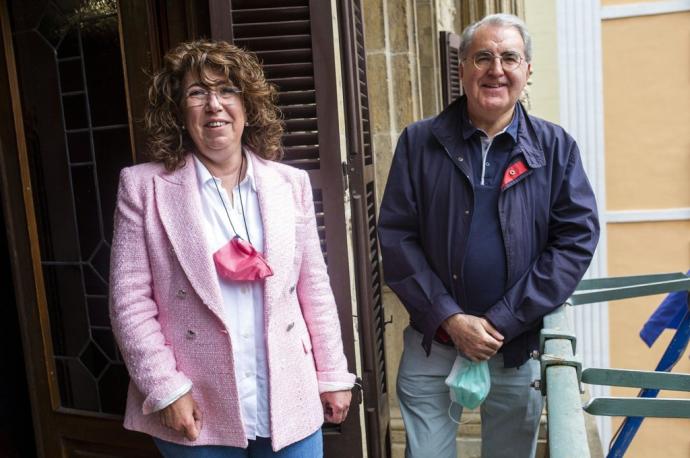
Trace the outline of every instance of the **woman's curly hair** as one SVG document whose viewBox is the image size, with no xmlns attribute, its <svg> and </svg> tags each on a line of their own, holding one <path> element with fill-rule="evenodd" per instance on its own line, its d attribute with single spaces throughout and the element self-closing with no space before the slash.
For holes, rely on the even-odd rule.
<svg viewBox="0 0 690 458">
<path fill-rule="evenodd" d="M 182 43 L 165 54 L 163 68 L 153 76 L 148 92 L 149 103 L 145 115 L 145 125 L 149 135 L 148 152 L 152 160 L 164 163 L 166 169 L 172 171 L 183 166 L 185 154 L 194 144 L 183 126 L 183 91 L 182 82 L 188 71 L 206 85 L 212 86 L 207 71 L 222 73 L 241 90 L 248 125 L 243 128 L 242 143 L 248 145 L 258 155 L 269 160 L 278 160 L 282 158 L 281 137 L 284 129 L 280 113 L 276 105 L 277 93 L 275 86 L 266 81 L 261 65 L 254 54 L 223 41 L 198 40 Z"/>
</svg>

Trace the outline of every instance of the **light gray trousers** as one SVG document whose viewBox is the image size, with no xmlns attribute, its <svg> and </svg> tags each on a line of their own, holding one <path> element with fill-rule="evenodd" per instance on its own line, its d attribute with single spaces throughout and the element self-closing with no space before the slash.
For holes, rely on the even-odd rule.
<svg viewBox="0 0 690 458">
<path fill-rule="evenodd" d="M 450 396 L 445 381 L 457 355 L 457 349 L 434 342 L 428 358 L 421 345 L 422 334 L 408 326 L 404 332 L 404 348 L 397 379 L 397 392 L 406 432 L 406 458 L 457 458 L 456 439 L 458 425 L 449 418 Z M 529 458 L 535 456 L 538 429 L 543 403 L 541 393 L 530 386 L 531 381 L 539 378 L 539 362 L 532 359 L 519 368 L 504 368 L 502 354 L 498 354 L 489 360 L 491 387 L 489 394 L 480 408 L 482 427 L 482 458 Z M 462 412 L 462 407 L 454 403 L 451 410 L 453 417 L 458 420 Z"/>
</svg>

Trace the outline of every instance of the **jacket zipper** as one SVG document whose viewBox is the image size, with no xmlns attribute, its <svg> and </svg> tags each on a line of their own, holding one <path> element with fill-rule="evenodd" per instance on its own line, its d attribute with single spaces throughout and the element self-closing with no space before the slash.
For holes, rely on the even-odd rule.
<svg viewBox="0 0 690 458">
<path fill-rule="evenodd" d="M 501 227 L 501 232 L 503 237 L 505 254 L 506 254 L 507 276 L 507 283 L 511 284 L 513 280 L 511 273 L 512 273 L 510 248 L 506 231 L 507 224 L 505 220 L 505 214 L 503 210 L 503 204 L 506 192 L 508 191 L 517 184 L 524 180 L 534 172 L 530 169 L 516 179 L 509 183 L 505 188 L 500 190 L 500 193 L 498 203 L 499 223 Z"/>
<path fill-rule="evenodd" d="M 470 219 L 463 234 L 463 256 L 461 260 L 459 278 L 464 279 L 465 256 L 469 231 L 474 213 L 474 191 L 471 180 L 468 174 L 460 167 L 456 165 L 456 167 L 459 167 L 462 173 L 465 177 L 470 185 L 469 187 L 472 197 L 472 208 L 469 214 Z M 441 143 L 448 156 L 454 162 L 456 162 L 445 145 Z M 453 278 L 453 269 L 451 269 L 451 280 L 457 280 Z M 456 288 L 455 281 L 452 282 L 454 292 Z M 463 302 L 465 302 L 464 291 L 462 291 L 462 296 Z M 456 296 L 456 301 L 460 302 Z"/>
</svg>

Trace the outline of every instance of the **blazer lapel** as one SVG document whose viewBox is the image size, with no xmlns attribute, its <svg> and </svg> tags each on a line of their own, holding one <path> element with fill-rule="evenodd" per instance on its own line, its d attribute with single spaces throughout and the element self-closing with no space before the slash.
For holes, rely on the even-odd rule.
<svg viewBox="0 0 690 458">
<path fill-rule="evenodd" d="M 253 154 L 249 153 L 253 166 L 264 233 L 264 256 L 275 275 L 266 278 L 264 286 L 266 312 L 283 292 L 285 282 L 291 278 L 295 248 L 295 231 L 296 223 L 294 198 L 291 184 L 265 161 Z"/>
<path fill-rule="evenodd" d="M 223 321 L 222 302 L 219 284 L 215 280 L 217 275 L 212 259 L 212 255 L 207 245 L 201 221 L 201 205 L 193 159 L 189 156 L 183 168 L 169 174 L 155 177 L 154 184 L 156 204 L 162 224 L 169 239 L 179 263 L 192 286 L 204 304 L 209 308 Z"/>
</svg>

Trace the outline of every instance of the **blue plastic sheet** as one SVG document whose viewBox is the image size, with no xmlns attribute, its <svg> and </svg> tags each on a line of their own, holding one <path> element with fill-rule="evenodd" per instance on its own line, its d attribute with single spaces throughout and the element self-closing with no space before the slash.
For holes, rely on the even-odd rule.
<svg viewBox="0 0 690 458">
<path fill-rule="evenodd" d="M 642 340 L 646 343 L 648 347 L 652 346 L 664 329 L 677 329 L 688 311 L 688 291 L 678 291 L 668 295 L 657 308 L 644 325 L 639 334 Z M 686 274 L 690 276 L 690 271 Z"/>
</svg>

